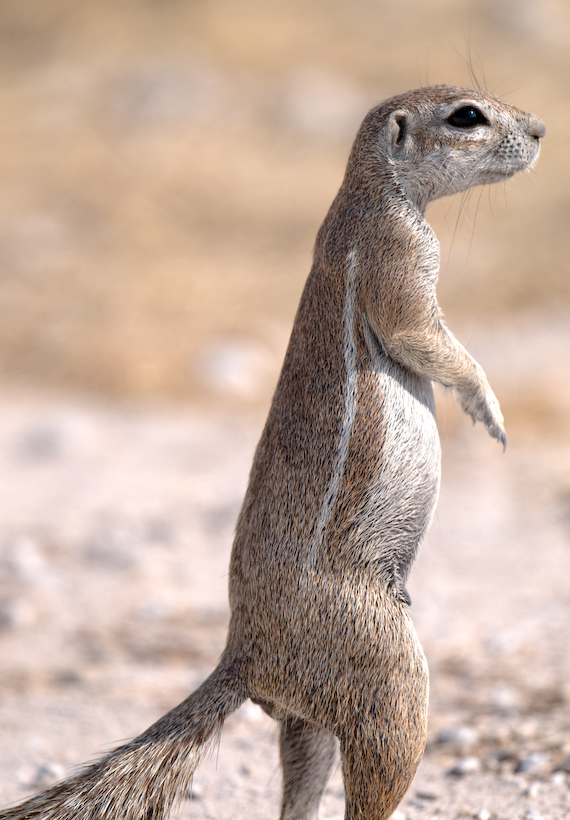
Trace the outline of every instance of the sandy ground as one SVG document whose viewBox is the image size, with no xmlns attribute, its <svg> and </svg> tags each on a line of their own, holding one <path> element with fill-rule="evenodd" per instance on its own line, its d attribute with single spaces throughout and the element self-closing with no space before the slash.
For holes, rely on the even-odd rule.
<svg viewBox="0 0 570 820">
<path fill-rule="evenodd" d="M 227 625 L 226 576 L 232 534 L 262 418 L 162 407 L 136 407 L 4 392 L 0 405 L 1 509 L 0 513 L 0 802 L 4 805 L 48 784 L 127 737 L 136 734 L 195 687 L 215 665 Z M 567 470 L 570 443 L 545 429 L 539 449 L 532 434 L 516 433 L 505 456 L 479 427 L 473 429 L 445 399 L 440 405 L 444 476 L 438 512 L 410 580 L 414 619 L 430 663 L 432 680 L 430 731 L 427 755 L 400 814 L 409 820 L 462 817 L 557 820 L 570 815 L 570 659 L 567 651 L 570 635 L 570 497 Z M 217 753 L 198 772 L 194 797 L 181 806 L 183 818 L 277 817 L 280 784 L 275 724 L 249 703 L 227 722 Z M 321 817 L 340 817 L 343 811 L 342 783 L 338 769 L 327 791 Z"/>
</svg>

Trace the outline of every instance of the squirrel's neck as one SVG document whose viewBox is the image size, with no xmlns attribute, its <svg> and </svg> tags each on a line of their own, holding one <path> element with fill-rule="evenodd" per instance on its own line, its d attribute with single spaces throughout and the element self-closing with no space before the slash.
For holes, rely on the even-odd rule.
<svg viewBox="0 0 570 820">
<path fill-rule="evenodd" d="M 427 187 L 424 179 L 421 185 L 415 181 L 413 177 L 401 178 L 394 169 L 391 176 L 391 194 L 395 196 L 399 195 L 402 201 L 406 202 L 409 208 L 413 209 L 422 220 L 425 220 L 425 212 L 427 207 L 434 197 L 432 191 Z"/>
<path fill-rule="evenodd" d="M 439 264 L 439 244 L 421 209 L 389 168 L 382 168 L 383 174 L 368 179 L 348 174 L 319 232 L 315 248 L 316 271 L 320 271 L 331 284 L 338 277 L 336 286 L 344 291 L 347 285 L 347 261 L 352 253 L 360 268 L 359 287 L 367 282 L 372 290 L 390 278 L 395 284 L 400 274 L 405 277 L 410 275 L 412 267 L 433 284 L 437 279 Z"/>
<path fill-rule="evenodd" d="M 425 253 L 433 254 L 434 249 L 439 247 L 436 237 L 425 216 L 425 209 L 431 200 L 429 196 L 424 194 L 423 198 L 408 185 L 404 185 L 392 169 L 387 169 L 386 173 L 373 184 L 363 184 L 360 191 L 361 205 L 359 211 L 367 216 L 355 223 L 355 244 L 360 247 L 375 248 L 380 256 L 387 254 L 386 263 L 390 264 L 391 249 L 395 239 L 406 244 L 407 250 L 401 248 L 402 252 L 401 259 L 406 260 L 415 253 L 421 255 Z M 395 264 L 396 260 L 392 256 L 391 265 Z"/>
</svg>

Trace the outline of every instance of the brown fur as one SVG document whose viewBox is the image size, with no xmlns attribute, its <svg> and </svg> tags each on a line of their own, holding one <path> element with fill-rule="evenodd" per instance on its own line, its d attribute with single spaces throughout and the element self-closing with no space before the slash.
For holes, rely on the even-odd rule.
<svg viewBox="0 0 570 820">
<path fill-rule="evenodd" d="M 380 820 L 389 817 L 407 790 L 424 751 L 428 686 L 426 662 L 409 617 L 405 580 L 435 506 L 439 482 L 439 448 L 431 381 L 454 387 L 462 407 L 504 445 L 506 441 L 499 407 L 482 370 L 443 325 L 435 294 L 439 258 L 437 241 L 423 217 L 426 205 L 435 198 L 506 178 L 532 165 L 545 129 L 541 122 L 489 94 L 447 86 L 415 90 L 382 103 L 368 114 L 355 140 L 344 182 L 318 234 L 312 270 L 305 288 L 269 417 L 257 449 L 235 539 L 230 568 L 231 623 L 226 648 L 216 670 L 193 695 L 140 736 L 75 777 L 1 814 L 1 818 L 56 820 L 163 820 L 228 714 L 249 696 L 282 722 L 283 820 L 314 819 L 332 764 L 337 736 L 343 758 L 347 820 Z M 462 128 L 448 121 L 450 114 L 469 105 L 481 111 L 487 122 Z"/>
</svg>

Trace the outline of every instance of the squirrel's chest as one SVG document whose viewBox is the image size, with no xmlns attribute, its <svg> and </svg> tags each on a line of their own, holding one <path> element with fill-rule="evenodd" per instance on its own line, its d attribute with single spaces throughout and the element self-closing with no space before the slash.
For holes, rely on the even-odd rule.
<svg viewBox="0 0 570 820">
<path fill-rule="evenodd" d="M 338 474 L 334 505 L 326 504 L 331 512 L 329 522 L 335 522 L 336 536 L 331 526 L 328 537 L 339 541 L 337 548 L 350 551 L 359 563 L 382 565 L 389 573 L 405 577 L 429 523 L 437 500 L 440 475 L 440 449 L 432 385 L 429 380 L 415 375 L 395 363 L 379 349 L 365 369 L 357 367 L 346 385 L 343 429 L 339 439 L 336 469 L 342 469 L 342 477 Z"/>
<path fill-rule="evenodd" d="M 377 399 L 380 405 L 381 436 L 379 440 L 378 457 L 368 491 L 367 512 L 375 511 L 374 517 L 385 531 L 417 533 L 420 537 L 428 523 L 437 498 L 440 476 L 440 447 L 432 383 L 427 379 L 411 374 L 385 356 L 375 361 L 374 377 Z"/>
</svg>

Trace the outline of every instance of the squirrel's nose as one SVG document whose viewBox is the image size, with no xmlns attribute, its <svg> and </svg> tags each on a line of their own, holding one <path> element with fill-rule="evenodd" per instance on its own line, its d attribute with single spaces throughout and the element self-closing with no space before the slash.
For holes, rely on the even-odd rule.
<svg viewBox="0 0 570 820">
<path fill-rule="evenodd" d="M 530 115 L 527 127 L 528 134 L 533 137 L 538 138 L 544 137 L 546 130 L 545 126 L 542 120 L 538 117 L 534 115 Z"/>
</svg>

